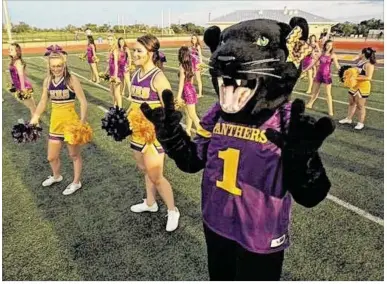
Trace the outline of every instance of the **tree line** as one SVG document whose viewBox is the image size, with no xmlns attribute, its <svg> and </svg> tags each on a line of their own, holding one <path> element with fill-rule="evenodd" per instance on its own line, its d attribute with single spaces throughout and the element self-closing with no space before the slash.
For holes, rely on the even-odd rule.
<svg viewBox="0 0 387 284">
<path fill-rule="evenodd" d="M 24 22 L 21 22 L 17 24 L 12 24 L 12 32 L 15 33 L 40 32 L 70 32 L 72 33 L 84 31 L 88 29 L 95 33 L 103 33 L 111 31 L 118 33 L 148 33 L 161 34 L 162 30 L 160 27 L 141 24 L 121 26 L 122 25 L 116 25 L 112 26 L 108 24 L 99 25 L 90 23 L 79 27 L 70 24 L 63 28 L 58 28 L 56 29 L 52 28 L 44 29 L 31 26 Z M 381 19 L 372 19 L 363 21 L 357 24 L 349 22 L 339 23 L 332 27 L 331 32 L 341 36 L 360 35 L 367 36 L 370 29 L 374 29 L 376 30 L 384 28 L 384 23 Z M 196 25 L 192 23 L 186 23 L 184 24 L 171 24 L 171 30 L 176 34 L 190 34 L 194 33 L 202 36 L 206 27 Z M 5 31 L 5 26 L 3 23 L 3 31 Z"/>
<path fill-rule="evenodd" d="M 85 25 L 78 27 L 70 24 L 65 27 L 61 28 L 39 28 L 31 26 L 24 22 L 21 22 L 17 24 L 12 24 L 11 29 L 12 33 L 45 32 L 71 32 L 69 33 L 83 32 L 88 29 L 95 33 L 103 33 L 111 31 L 117 33 L 148 33 L 161 34 L 162 32 L 161 27 L 145 25 L 146 24 L 126 25 L 125 26 L 119 25 L 114 25 L 114 26 L 107 24 L 100 25 L 89 23 Z M 171 24 L 171 30 L 176 34 L 190 34 L 194 33 L 199 35 L 203 35 L 205 27 L 196 25 L 192 23 L 186 23 L 184 24 Z M 5 32 L 7 27 L 3 23 L 3 32 Z M 164 31 L 168 29 L 167 27 L 164 27 Z"/>
<path fill-rule="evenodd" d="M 365 37 L 369 34 L 369 30 L 383 30 L 384 28 L 384 23 L 382 20 L 378 19 L 378 20 L 373 18 L 373 19 L 363 21 L 357 24 L 349 22 L 339 23 L 334 26 L 331 28 L 331 32 L 333 32 L 338 35 L 344 36 L 357 35 L 361 35 Z"/>
</svg>

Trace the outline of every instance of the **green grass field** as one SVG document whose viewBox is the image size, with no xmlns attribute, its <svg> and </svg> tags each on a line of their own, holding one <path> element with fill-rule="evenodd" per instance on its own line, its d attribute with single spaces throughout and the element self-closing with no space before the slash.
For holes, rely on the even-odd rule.
<svg viewBox="0 0 387 284">
<path fill-rule="evenodd" d="M 89 104 L 88 119 L 95 132 L 93 142 L 84 147 L 83 189 L 70 196 L 63 196 L 62 191 L 72 179 L 72 164 L 67 157 L 67 149 L 62 152 L 62 170 L 64 181 L 49 188 L 42 188 L 41 183 L 51 172 L 46 156 L 50 106 L 42 119 L 45 138 L 34 144 L 18 145 L 13 142 L 9 131 L 19 118 L 29 119 L 29 111 L 7 92 L 3 83 L 3 198 L 3 280 L 208 280 L 205 243 L 202 228 L 200 205 L 200 193 L 201 173 L 191 175 L 180 172 L 169 158 L 166 162 L 165 175 L 170 181 L 174 190 L 176 203 L 181 212 L 180 228 L 172 233 L 165 232 L 166 208 L 163 204 L 159 213 L 138 215 L 130 212 L 129 207 L 144 198 L 144 181 L 136 167 L 128 141 L 115 142 L 102 131 L 100 120 L 104 115 L 100 107 L 107 108 L 111 107 L 111 98 L 107 91 L 81 78 Z M 383 238 L 384 227 L 349 210 L 331 200 L 327 199 L 314 209 L 306 209 L 296 204 L 292 207 L 291 246 L 286 252 L 282 280 L 383 280 L 384 243 Z M 332 195 L 377 217 L 383 218 L 383 139 L 384 91 L 382 82 L 374 82 L 372 94 L 368 102 L 366 128 L 360 132 L 355 132 L 352 127 L 338 125 L 333 135 L 328 138 L 321 151 L 322 158 L 332 183 Z M 46 70 L 46 63 L 39 57 L 27 59 L 27 70 L 35 90 L 35 98 L 39 99 Z M 335 101 L 335 120 L 345 117 L 347 109 L 347 90 L 340 86 L 336 76 L 332 90 Z M 198 112 L 201 116 L 217 100 L 208 76 L 203 76 L 204 96 L 198 103 Z M 69 56 L 69 65 L 72 71 L 89 79 L 89 67 L 76 56 Z M 317 100 L 316 109 L 310 112 L 317 117 L 325 115 L 327 107 L 325 100 Z M 177 70 L 166 68 L 166 74 L 176 93 L 178 85 Z M 305 94 L 306 84 L 302 81 L 296 87 L 292 98 L 308 99 Z M 177 67 L 177 50 L 167 50 L 168 66 Z M 383 69 L 378 69 L 374 79 L 383 80 Z M 3 72 L 3 82 L 8 81 L 8 73 Z M 8 58 L 3 63 L 3 70 L 7 68 Z M 103 62 L 99 69 L 103 71 L 105 67 Z"/>
</svg>

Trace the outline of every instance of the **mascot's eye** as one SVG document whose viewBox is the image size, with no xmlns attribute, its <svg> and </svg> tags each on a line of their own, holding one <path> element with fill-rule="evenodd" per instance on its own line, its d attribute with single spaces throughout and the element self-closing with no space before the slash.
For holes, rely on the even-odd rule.
<svg viewBox="0 0 387 284">
<path fill-rule="evenodd" d="M 261 36 L 261 38 L 260 36 L 256 42 L 257 45 L 260 46 L 265 46 L 269 43 L 269 39 L 263 36 Z"/>
</svg>

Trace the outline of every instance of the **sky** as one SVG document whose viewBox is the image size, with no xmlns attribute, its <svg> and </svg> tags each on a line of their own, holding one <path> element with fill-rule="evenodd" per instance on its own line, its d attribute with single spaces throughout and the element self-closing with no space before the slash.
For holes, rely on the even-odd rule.
<svg viewBox="0 0 387 284">
<path fill-rule="evenodd" d="M 166 27 L 169 23 L 169 12 L 171 24 L 191 22 L 205 26 L 209 18 L 213 19 L 237 10 L 256 9 L 282 9 L 286 6 L 290 9 L 297 9 L 340 22 L 346 21 L 358 22 L 372 18 L 383 19 L 384 1 L 101 1 L 69 1 L 65 0 L 57 1 L 32 1 L 7 0 L 10 19 L 12 23 L 24 22 L 30 25 L 41 28 L 55 28 L 64 27 L 70 24 L 77 26 L 81 26 L 88 23 L 94 23 L 99 25 L 108 24 L 114 25 L 118 24 L 118 19 L 126 25 L 131 25 L 137 23 Z M 162 13 L 164 16 L 162 21 Z"/>
</svg>

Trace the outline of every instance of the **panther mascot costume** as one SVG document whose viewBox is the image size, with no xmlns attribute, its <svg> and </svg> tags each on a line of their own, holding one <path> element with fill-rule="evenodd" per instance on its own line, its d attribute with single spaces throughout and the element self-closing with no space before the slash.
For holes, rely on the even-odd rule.
<svg viewBox="0 0 387 284">
<path fill-rule="evenodd" d="M 202 186 L 202 211 L 204 230 L 207 247 L 210 280 L 280 280 L 285 250 L 289 245 L 289 225 L 292 200 L 308 208 L 315 206 L 326 197 L 331 186 L 318 152 L 323 142 L 334 131 L 335 125 L 329 117 L 323 117 L 317 121 L 304 113 L 305 107 L 303 100 L 290 101 L 291 93 L 301 73 L 300 62 L 312 51 L 306 42 L 308 35 L 308 25 L 305 19 L 294 16 L 288 24 L 272 20 L 260 19 L 241 22 L 222 31 L 216 26 L 208 28 L 204 35 L 204 41 L 211 51 L 209 66 L 213 84 L 219 98 L 201 119 L 201 125 L 207 131 L 200 131 L 192 141 L 180 124 L 182 114 L 175 110 L 173 94 L 169 89 L 162 93 L 164 108 L 151 109 L 146 103 L 141 105 L 142 113 L 154 124 L 157 138 L 170 158 L 174 160 L 179 169 L 188 173 L 195 173 L 203 169 Z"/>
</svg>

